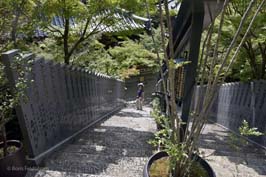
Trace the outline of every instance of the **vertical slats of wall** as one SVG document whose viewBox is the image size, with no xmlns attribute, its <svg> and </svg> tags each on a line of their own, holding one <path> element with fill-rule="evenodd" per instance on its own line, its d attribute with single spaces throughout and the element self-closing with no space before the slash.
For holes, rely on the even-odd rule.
<svg viewBox="0 0 266 177">
<path fill-rule="evenodd" d="M 220 124 L 228 128 L 237 132 L 243 121 L 243 120 L 247 120 L 252 127 L 257 127 L 260 132 L 266 132 L 266 80 L 260 80 L 258 81 L 253 81 L 253 85 L 250 83 L 228 83 L 224 84 L 219 87 L 217 97 L 214 102 L 212 109 L 211 108 L 210 118 Z M 198 103 L 202 104 L 202 100 L 200 100 L 200 94 L 198 94 L 200 90 L 200 86 L 195 89 L 194 100 L 194 106 L 192 111 L 196 109 L 196 104 Z M 249 137 L 253 140 L 261 144 L 266 147 L 266 139 L 265 135 L 260 137 Z"/>
<path fill-rule="evenodd" d="M 252 119 L 254 119 L 254 126 L 258 128 L 261 132 L 266 133 L 266 81 L 264 80 L 258 80 L 260 81 L 255 81 L 254 84 L 255 101 L 254 114 L 253 116 L 256 116 Z M 256 137 L 255 140 L 265 145 L 266 147 L 266 136 L 262 136 L 260 137 Z"/>
<path fill-rule="evenodd" d="M 27 102 L 22 102 L 16 109 L 20 126 L 23 132 L 23 136 L 25 140 L 28 154 L 30 158 L 38 158 L 55 147 L 63 142 L 74 134 L 113 111 L 120 108 L 121 104 L 117 100 L 121 100 L 124 93 L 123 82 L 107 76 L 91 72 L 80 68 L 58 64 L 41 58 L 34 58 L 32 54 L 24 56 L 24 60 L 34 59 L 31 73 L 27 73 L 28 87 L 26 91 L 27 98 Z M 19 54 L 18 50 L 13 50 L 2 54 L 2 58 L 10 84 L 14 88 L 17 81 L 17 71 L 12 69 L 11 64 L 14 60 L 14 57 Z M 34 83 L 29 81 L 34 79 Z"/>
</svg>

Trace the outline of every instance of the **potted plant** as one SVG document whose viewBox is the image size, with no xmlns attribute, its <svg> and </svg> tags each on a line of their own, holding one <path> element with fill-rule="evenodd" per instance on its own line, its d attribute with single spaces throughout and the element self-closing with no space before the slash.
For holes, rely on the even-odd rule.
<svg viewBox="0 0 266 177">
<path fill-rule="evenodd" d="M 256 17 L 262 8 L 265 0 L 261 1 L 258 5 L 254 7 L 256 1 L 252 0 L 244 11 L 245 12 L 241 19 L 236 32 L 228 43 L 228 47 L 223 55 L 219 54 L 219 44 L 224 23 L 224 18 L 226 10 L 229 4 L 229 0 L 224 0 L 221 10 L 221 15 L 218 21 L 209 11 L 212 19 L 208 30 L 203 41 L 200 57 L 195 56 L 199 62 L 195 61 L 188 61 L 177 63 L 173 59 L 177 57 L 174 50 L 175 39 L 173 37 L 173 31 L 171 16 L 168 7 L 168 1 L 164 0 L 157 4 L 160 14 L 160 24 L 162 40 L 162 47 L 164 50 L 164 62 L 166 63 L 168 72 L 166 77 L 161 68 L 160 72 L 166 104 L 166 114 L 153 113 L 157 122 L 161 123 L 162 129 L 155 133 L 155 139 L 151 141 L 161 151 L 151 156 L 145 166 L 143 176 L 146 177 L 193 177 L 198 177 L 202 176 L 211 177 L 215 176 L 214 172 L 207 162 L 198 156 L 197 144 L 202 130 L 205 124 L 208 120 L 210 110 L 217 94 L 217 90 L 222 82 L 223 83 L 242 45 L 245 40 Z M 194 69 L 195 73 L 187 73 L 191 79 L 200 89 L 200 102 L 196 103 L 194 112 L 190 114 L 187 121 L 182 120 L 178 113 L 176 98 L 176 78 L 177 80 L 176 69 L 186 66 Z M 168 34 L 168 50 L 165 49 L 166 43 L 165 30 Z M 195 10 L 196 12 L 196 6 L 199 1 L 190 1 L 190 3 L 194 3 Z M 191 101 L 192 98 L 184 97 L 184 101 Z M 251 16 L 250 12 L 253 7 L 256 9 Z M 158 60 L 161 61 L 159 53 L 159 49 L 157 49 Z M 167 28 L 165 28 L 164 21 L 166 21 Z M 218 31 L 214 37 L 214 30 Z M 182 2 L 188 3 L 189 1 L 184 0 Z M 149 5 L 146 0 L 147 10 Z M 193 93 L 193 87 L 185 89 L 191 89 Z M 247 23 L 245 27 L 243 25 Z M 199 56 L 199 53 L 195 53 Z"/>
<path fill-rule="evenodd" d="M 10 88 L 9 84 L 7 80 L 7 75 L 8 71 L 5 71 L 4 64 L 0 62 L 0 90 L 1 88 L 0 97 L 0 131 L 1 129 L 0 136 L 0 172 L 0 176 L 7 177 L 22 177 L 26 175 L 26 164 L 25 155 L 23 149 L 23 145 L 21 141 L 17 140 L 7 140 L 5 124 L 11 120 L 13 111 L 16 106 L 22 101 L 25 101 L 26 97 L 25 94 L 25 90 L 27 87 L 27 80 L 25 76 L 27 72 L 24 67 L 25 65 L 25 61 L 21 55 L 16 55 L 13 59 L 11 66 L 17 73 L 17 80 L 15 88 Z M 2 59 L 3 63 L 4 61 L 3 57 Z"/>
</svg>

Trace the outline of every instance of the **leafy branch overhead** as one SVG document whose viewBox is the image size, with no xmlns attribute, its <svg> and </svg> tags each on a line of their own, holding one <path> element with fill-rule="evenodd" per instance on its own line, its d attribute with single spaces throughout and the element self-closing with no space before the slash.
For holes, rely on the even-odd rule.
<svg viewBox="0 0 266 177">
<path fill-rule="evenodd" d="M 139 74 L 139 70 L 142 68 L 149 68 L 153 71 L 156 71 L 158 69 L 158 65 L 155 54 L 146 49 L 142 44 L 132 40 L 127 39 L 122 42 L 118 46 L 112 47 L 114 48 L 105 49 L 103 44 L 96 40 L 92 40 L 86 45 L 84 47 L 79 53 L 77 57 L 74 61 L 74 65 L 75 64 L 85 67 L 91 70 L 95 70 L 98 72 L 104 73 L 109 75 L 113 75 L 122 78 L 126 78 L 131 75 Z"/>
<path fill-rule="evenodd" d="M 254 21 L 252 26 L 247 35 L 242 47 L 241 47 L 235 63 L 234 63 L 226 80 L 231 81 L 247 81 L 255 79 L 265 79 L 266 77 L 265 72 L 266 74 L 266 31 L 264 22 L 266 17 L 266 4 L 264 3 L 255 20 Z M 230 43 L 230 39 L 232 39 L 233 35 L 237 30 L 239 22 L 244 14 L 245 10 L 248 6 L 250 4 L 245 1 L 238 0 L 234 0 L 228 5 L 224 21 L 223 32 L 220 37 L 221 42 L 219 46 L 218 51 L 219 56 L 224 55 L 227 48 Z M 261 1 L 256 1 L 251 10 L 250 15 L 247 19 L 247 21 L 252 21 L 252 15 L 254 15 L 256 10 L 263 1 L 259 0 Z M 239 37 L 237 40 L 239 43 L 244 36 L 245 31 L 248 27 L 249 23 L 243 23 L 243 29 L 240 33 Z M 218 24 L 219 20 L 215 22 L 214 29 L 218 29 L 219 25 Z M 212 41 L 215 41 L 217 38 L 217 32 L 213 36 Z M 213 54 L 214 46 L 211 46 L 210 56 Z M 230 54 L 231 57 L 234 54 Z"/>
<path fill-rule="evenodd" d="M 127 10 L 136 10 L 136 7 L 141 6 L 141 2 L 137 1 L 125 0 L 116 0 L 86 1 L 82 2 L 79 0 L 47 0 L 41 2 L 37 9 L 41 12 L 40 19 L 42 28 L 56 37 L 62 40 L 64 51 L 64 60 L 66 64 L 69 64 L 72 56 L 80 44 L 84 42 L 92 36 L 102 31 L 108 30 L 112 28 L 118 28 L 116 29 L 123 28 L 123 24 L 120 21 L 123 19 L 116 17 L 115 12 L 120 8 L 127 8 Z M 51 23 L 55 17 L 59 19 L 60 27 L 52 24 Z M 132 3 L 137 3 L 133 7 Z M 113 24 L 117 23 L 117 25 Z"/>
<path fill-rule="evenodd" d="M 43 13 L 40 13 L 44 15 L 40 17 L 40 21 L 42 21 L 42 27 L 60 38 L 63 42 L 64 54 L 64 60 L 66 64 L 69 64 L 71 56 L 81 43 L 87 39 L 92 35 L 98 33 L 100 25 L 106 24 L 106 28 L 108 24 L 112 19 L 112 14 L 108 14 L 103 13 L 106 7 L 110 7 L 110 13 L 112 12 L 112 4 L 108 1 L 103 1 L 100 3 L 93 1 L 87 4 L 87 5 L 78 0 L 66 0 L 62 1 L 58 0 L 47 0 L 40 5 L 41 8 L 39 10 Z M 60 18 L 62 23 L 62 28 L 56 26 L 50 23 L 56 17 Z"/>
</svg>

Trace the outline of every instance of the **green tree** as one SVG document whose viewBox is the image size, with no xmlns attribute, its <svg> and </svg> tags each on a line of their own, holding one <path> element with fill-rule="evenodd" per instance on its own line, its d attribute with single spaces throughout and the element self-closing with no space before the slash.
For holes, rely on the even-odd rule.
<svg viewBox="0 0 266 177">
<path fill-rule="evenodd" d="M 33 15 L 34 11 L 33 10 L 36 4 L 35 4 L 33 0 L 6 0 L 0 2 L 0 16 L 1 14 L 0 23 L 0 51 L 2 52 L 7 49 L 13 47 L 17 48 L 24 45 L 25 44 L 24 37 L 27 36 L 31 35 L 33 31 Z M 18 37 L 20 34 L 20 39 L 18 42 Z"/>
<path fill-rule="evenodd" d="M 87 41 L 83 43 L 73 56 L 74 60 L 73 59 L 73 64 L 89 69 L 89 70 L 103 73 L 109 75 L 117 76 L 117 65 L 116 61 L 112 59 L 108 52 L 105 48 L 104 44 L 100 43 L 99 41 L 95 39 L 91 39 L 90 41 Z"/>
<path fill-rule="evenodd" d="M 44 40 L 34 41 L 36 42 L 31 43 L 30 42 L 28 46 L 27 44 L 27 48 L 38 56 L 40 57 L 44 57 L 45 59 L 49 59 L 60 63 L 64 62 L 64 54 L 62 49 L 63 47 L 62 41 L 56 38 L 49 38 L 49 37 Z"/>
<path fill-rule="evenodd" d="M 7 48 L 8 44 L 7 42 L 8 32 L 9 31 L 11 26 L 10 22 L 12 18 L 11 12 L 9 10 L 11 9 L 11 5 L 10 1 L 0 1 L 0 16 L 1 14 L 0 23 L 0 52 L 1 52 Z"/>
<path fill-rule="evenodd" d="M 87 40 L 92 36 L 106 29 L 120 19 L 115 19 L 113 15 L 117 8 L 126 8 L 126 10 L 133 11 L 138 10 L 144 8 L 138 8 L 142 3 L 138 0 L 87 0 L 85 4 L 78 0 L 47 0 L 45 1 L 41 1 L 38 10 L 43 14 L 41 17 L 42 21 L 41 26 L 52 34 L 57 38 L 62 41 L 64 54 L 64 63 L 69 64 L 72 56 L 81 44 Z M 63 28 L 61 28 L 51 25 L 51 21 L 55 16 L 60 17 L 63 21 Z M 73 19 L 76 22 L 73 25 Z"/>
<path fill-rule="evenodd" d="M 135 75 L 139 74 L 139 70 L 142 68 L 149 68 L 155 71 L 158 69 L 158 65 L 156 61 L 156 55 L 145 48 L 139 41 L 135 41 L 128 39 L 126 39 L 117 46 L 114 47 L 107 50 L 104 45 L 95 39 L 84 43 L 81 46 L 73 56 L 74 60 L 74 64 L 87 68 L 90 70 L 99 72 L 104 73 L 108 75 L 116 76 L 123 79 L 131 75 Z"/>
<path fill-rule="evenodd" d="M 266 79 L 265 71 L 266 73 L 266 28 L 265 24 L 266 14 L 266 3 L 264 5 L 254 22 L 248 34 L 246 39 L 243 44 L 236 62 L 232 68 L 231 73 L 231 77 L 235 79 L 245 80 L 260 79 Z M 226 25 L 225 33 L 223 33 L 223 41 L 224 47 L 226 46 L 228 39 L 232 38 L 232 34 L 237 30 L 237 25 L 244 13 L 244 9 L 246 9 L 248 5 L 247 1 L 241 0 L 233 0 L 228 8 L 227 15 L 225 19 Z M 261 1 L 262 0 L 258 0 L 258 4 L 255 4 L 251 11 L 251 14 L 254 14 L 256 9 Z M 245 23 L 244 28 L 239 37 L 243 37 L 245 29 L 248 27 L 248 23 Z M 250 21 L 251 17 L 247 20 Z"/>
<path fill-rule="evenodd" d="M 231 66 L 230 72 L 227 76 L 226 81 L 247 81 L 257 79 L 265 79 L 266 77 L 265 73 L 266 67 L 266 30 L 264 21 L 266 17 L 266 4 L 264 4 L 257 16 L 237 56 L 236 55 L 236 60 L 232 67 Z M 225 54 L 226 50 L 230 44 L 233 35 L 237 30 L 240 21 L 245 11 L 244 11 L 248 6 L 248 1 L 240 0 L 234 0 L 229 3 L 227 8 L 221 35 L 221 41 L 217 51 L 217 56 L 221 57 Z M 203 40 L 206 46 L 210 43 L 209 50 L 206 63 L 207 67 L 205 73 L 209 72 L 212 67 L 211 65 L 213 56 L 214 55 L 215 45 L 210 44 L 214 44 L 217 39 L 218 35 L 217 31 L 219 27 L 220 16 L 216 21 L 213 27 L 213 34 L 211 39 L 207 43 L 208 33 L 207 31 L 204 32 L 202 40 Z M 252 17 L 259 5 L 263 1 L 259 0 L 253 7 L 250 11 L 250 15 L 245 22 L 238 38 L 237 37 L 237 42 L 241 41 L 250 22 Z M 204 51 L 201 51 L 201 56 L 205 55 Z M 218 65 L 214 68 L 217 72 Z M 233 51 L 235 51 L 237 47 L 233 47 Z M 232 58 L 233 53 L 228 55 Z M 224 69 L 222 73 L 226 72 Z M 200 64 L 205 64 L 201 62 Z"/>
<path fill-rule="evenodd" d="M 64 55 L 64 63 L 69 64 L 71 56 L 81 43 L 86 40 L 92 35 L 97 33 L 99 29 L 99 26 L 110 17 L 106 15 L 101 15 L 101 13 L 109 3 L 108 1 L 103 1 L 99 2 L 93 1 L 88 1 L 87 5 L 83 3 L 79 0 L 48 0 L 40 3 L 40 11 L 45 17 L 41 16 L 41 24 L 42 28 L 48 30 L 50 34 L 62 40 Z M 58 27 L 51 24 L 54 17 L 60 17 L 63 21 L 63 28 Z M 73 20 L 75 20 L 75 24 L 73 24 Z"/>
<path fill-rule="evenodd" d="M 132 71 L 136 71 L 135 74 L 139 74 L 139 69 L 144 68 L 150 68 L 155 71 L 158 67 L 157 59 L 155 54 L 145 48 L 142 44 L 137 41 L 129 40 L 128 40 L 121 42 L 121 45 L 108 50 L 113 59 L 117 62 L 117 69 L 118 69 L 120 73 L 119 73 L 123 78 L 128 77 L 131 73 L 132 75 Z"/>
<path fill-rule="evenodd" d="M 157 49 L 159 49 L 159 53 L 162 54 L 163 54 L 163 50 L 161 48 L 162 43 L 161 38 L 160 28 L 156 28 L 158 29 L 153 29 L 152 32 L 154 37 L 155 43 L 153 43 L 153 41 L 151 37 L 151 36 L 146 33 L 145 33 L 141 35 L 140 36 L 141 39 L 140 42 L 145 48 L 146 49 L 154 53 L 156 53 Z"/>
</svg>

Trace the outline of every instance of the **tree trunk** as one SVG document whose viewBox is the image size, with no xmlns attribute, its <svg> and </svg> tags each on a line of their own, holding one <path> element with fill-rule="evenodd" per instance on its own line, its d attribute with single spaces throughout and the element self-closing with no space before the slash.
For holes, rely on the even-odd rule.
<svg viewBox="0 0 266 177">
<path fill-rule="evenodd" d="M 258 79 L 260 74 L 259 73 L 256 62 L 256 58 L 253 47 L 252 46 L 252 45 L 251 41 L 247 40 L 243 46 L 245 48 L 248 55 L 248 62 L 251 68 L 253 77 L 254 79 Z"/>
<path fill-rule="evenodd" d="M 68 65 L 70 64 L 70 56 L 65 54 L 64 59 L 64 63 Z"/>
<path fill-rule="evenodd" d="M 19 21 L 20 12 L 18 11 L 15 12 L 15 17 L 12 23 L 11 35 L 11 39 L 13 43 L 15 49 L 16 47 L 17 49 L 17 40 L 16 42 L 17 33 L 18 19 Z"/>
<path fill-rule="evenodd" d="M 27 1 L 23 0 L 19 3 L 14 5 L 15 7 L 14 12 L 14 16 L 15 16 L 12 22 L 11 31 L 11 39 L 13 43 L 14 47 L 15 48 L 19 47 L 17 45 L 17 30 L 19 19 L 23 10 L 24 10 L 24 9 L 23 5 L 24 6 L 26 2 Z"/>
<path fill-rule="evenodd" d="M 69 22 L 69 18 L 65 18 L 65 21 L 64 28 L 65 26 L 63 38 L 64 42 L 64 60 L 65 64 L 66 64 L 68 65 L 70 61 L 69 62 L 70 58 L 69 51 L 68 46 L 69 48 L 68 44 L 69 30 L 70 25 Z"/>
<path fill-rule="evenodd" d="M 266 44 L 264 45 L 265 47 L 263 48 L 263 44 L 259 43 L 259 47 L 261 54 L 262 59 L 261 72 L 261 79 L 264 79 L 265 75 L 266 65 Z"/>
</svg>

